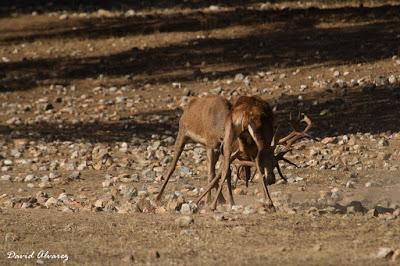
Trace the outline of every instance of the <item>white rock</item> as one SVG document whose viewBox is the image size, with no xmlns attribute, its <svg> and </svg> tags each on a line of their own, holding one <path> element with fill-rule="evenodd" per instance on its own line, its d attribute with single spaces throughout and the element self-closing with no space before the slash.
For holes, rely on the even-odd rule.
<svg viewBox="0 0 400 266">
<path fill-rule="evenodd" d="M 102 182 L 102 186 L 105 187 L 109 187 L 113 185 L 113 181 L 111 180 L 106 180 Z"/>
<path fill-rule="evenodd" d="M 53 197 L 50 197 L 45 203 L 44 205 L 48 208 L 51 206 L 56 206 L 58 202 L 58 200 Z"/>
<path fill-rule="evenodd" d="M 378 251 L 375 255 L 374 257 L 378 259 L 382 259 L 390 257 L 394 252 L 391 248 L 385 247 L 380 247 Z"/>
<path fill-rule="evenodd" d="M 24 182 L 30 182 L 34 180 L 35 178 L 35 176 L 31 174 L 27 175 L 24 179 Z"/>
<path fill-rule="evenodd" d="M 13 164 L 12 160 L 7 159 L 3 161 L 3 164 L 7 166 L 12 166 Z"/>
<path fill-rule="evenodd" d="M 190 216 L 180 216 L 182 217 L 178 217 L 175 221 L 176 224 L 181 227 L 188 227 L 189 225 L 194 223 L 194 219 Z"/>
<path fill-rule="evenodd" d="M 0 180 L 3 181 L 10 181 L 11 180 L 11 176 L 9 175 L 4 175 L 0 177 Z"/>
<path fill-rule="evenodd" d="M 388 79 L 389 83 L 392 84 L 396 83 L 397 82 L 397 78 L 393 75 L 390 75 Z"/>
</svg>

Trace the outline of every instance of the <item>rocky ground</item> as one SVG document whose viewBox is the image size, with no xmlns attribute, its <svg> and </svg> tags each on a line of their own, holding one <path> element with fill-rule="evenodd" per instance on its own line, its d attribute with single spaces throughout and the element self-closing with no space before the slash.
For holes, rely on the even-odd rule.
<svg viewBox="0 0 400 266">
<path fill-rule="evenodd" d="M 128 5 L 114 9 L 95 4 L 89 7 L 46 5 L 21 8 L 18 2 L 9 6 L 0 4 L 0 251 L 0 265 L 61 263 L 62 259 L 43 256 L 32 259 L 9 259 L 7 253 L 25 254 L 47 250 L 51 254 L 68 254 L 68 263 L 75 265 L 95 264 L 201 264 L 378 265 L 397 264 L 400 260 L 400 84 L 400 7 L 393 1 L 364 1 L 364 8 L 354 1 L 331 2 L 311 1 L 300 6 L 297 2 L 259 3 L 237 6 L 233 3 L 204 6 L 187 0 L 186 4 L 168 6 Z M 260 182 L 257 178 L 246 188 L 240 179 L 235 188 L 236 206 L 219 205 L 215 213 L 192 202 L 206 187 L 206 155 L 203 146 L 195 144 L 187 145 L 161 203 L 155 202 L 154 198 L 160 187 L 159 178 L 171 161 L 181 108 L 192 96 L 219 94 L 233 101 L 240 95 L 260 95 L 271 103 L 282 130 L 288 132 L 287 121 L 289 113 L 306 112 L 315 123 L 311 133 L 321 141 L 302 140 L 288 156 L 301 167 L 281 165 L 289 183 L 278 182 L 269 188 L 277 209 L 276 213 L 265 206 Z"/>
</svg>

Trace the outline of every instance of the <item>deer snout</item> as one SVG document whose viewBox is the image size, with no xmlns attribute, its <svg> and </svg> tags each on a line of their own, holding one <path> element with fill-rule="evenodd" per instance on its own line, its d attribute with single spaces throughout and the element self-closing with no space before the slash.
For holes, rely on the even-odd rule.
<svg viewBox="0 0 400 266">
<path fill-rule="evenodd" d="M 271 150 L 267 149 L 263 149 L 265 150 L 260 151 L 257 157 L 259 165 L 258 166 L 261 175 L 264 175 L 264 179 L 265 177 L 268 185 L 274 184 L 276 181 L 275 175 L 273 170 L 275 165 L 276 161 L 275 157 Z"/>
<path fill-rule="evenodd" d="M 264 171 L 265 171 L 266 181 L 267 181 L 267 185 L 271 185 L 276 183 L 276 180 L 275 175 L 273 171 L 273 170 L 268 171 L 267 166 Z"/>
</svg>

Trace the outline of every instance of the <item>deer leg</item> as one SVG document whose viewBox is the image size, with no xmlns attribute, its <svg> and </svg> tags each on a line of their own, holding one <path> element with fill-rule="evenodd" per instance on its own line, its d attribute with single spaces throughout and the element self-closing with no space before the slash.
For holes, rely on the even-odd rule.
<svg viewBox="0 0 400 266">
<path fill-rule="evenodd" d="M 267 170 L 265 168 L 264 173 L 265 171 L 265 176 L 264 175 L 263 178 L 264 194 L 265 201 L 268 197 L 270 204 L 269 204 L 275 211 L 275 207 L 269 193 L 267 186 L 267 179 L 264 177 L 266 176 L 268 176 Z"/>
<path fill-rule="evenodd" d="M 221 173 L 222 173 L 220 185 L 217 192 L 217 196 L 219 196 L 222 191 L 223 184 L 226 180 L 231 181 L 231 176 L 230 165 L 234 158 L 231 158 L 232 150 L 232 145 L 235 138 L 230 119 L 227 120 L 230 121 L 226 123 L 225 126 L 224 144 L 223 147 L 223 155 L 224 161 L 223 159 L 222 169 Z M 230 183 L 228 186 L 230 201 L 231 204 L 234 204 L 232 192 Z M 217 201 L 218 197 L 216 197 L 211 206 L 211 210 L 215 210 L 216 209 Z M 228 177 L 229 174 L 229 179 Z"/>
<path fill-rule="evenodd" d="M 295 168 L 300 168 L 298 165 L 292 162 L 286 158 L 282 158 L 282 160 L 293 166 L 297 167 Z"/>
<path fill-rule="evenodd" d="M 227 176 L 227 186 L 229 198 L 229 201 L 231 206 L 235 205 L 234 198 L 233 200 L 232 187 L 232 183 L 231 185 L 232 179 L 231 181 L 232 177 L 232 173 L 230 168 L 229 167 L 229 172 Z"/>
<path fill-rule="evenodd" d="M 243 166 L 243 169 L 245 173 L 244 172 L 245 178 L 245 184 L 247 188 L 249 183 L 249 182 L 251 179 L 251 168 L 248 166 Z"/>
<path fill-rule="evenodd" d="M 176 165 L 181 154 L 184 148 L 186 138 L 182 131 L 179 131 L 178 134 L 175 144 L 174 148 L 175 152 L 173 160 L 171 163 L 167 173 L 163 184 L 156 198 L 157 201 L 160 200 L 163 193 L 170 178 L 176 167 Z"/>
<path fill-rule="evenodd" d="M 217 152 L 214 151 L 214 149 L 210 148 L 207 149 L 208 168 L 208 184 L 212 183 L 211 182 L 215 177 L 215 164 L 216 164 L 218 159 Z M 211 202 L 211 189 L 207 194 L 206 202 L 209 203 Z"/>
<path fill-rule="evenodd" d="M 243 179 L 241 178 L 242 166 L 234 165 L 234 166 L 236 170 L 236 177 L 235 175 L 232 179 L 233 187 L 237 188 L 236 187 L 239 179 Z"/>
<path fill-rule="evenodd" d="M 258 171 L 254 171 L 250 178 L 249 182 L 250 180 L 250 182 L 253 181 L 254 178 L 257 172 Z M 251 173 L 251 169 L 250 167 L 250 171 Z"/>
<path fill-rule="evenodd" d="M 219 203 L 223 204 L 227 202 L 226 201 L 223 195 L 223 193 L 217 193 L 216 197 L 218 202 Z M 217 192 L 219 189 L 219 185 L 217 181 L 214 186 Z M 217 180 L 220 180 L 221 178 L 221 172 L 220 172 L 217 177 Z"/>
<path fill-rule="evenodd" d="M 217 205 L 218 200 L 218 196 L 223 193 L 222 192 L 223 184 L 226 179 L 227 178 L 222 178 L 217 191 L 217 197 L 215 197 L 215 198 L 210 206 L 211 211 L 212 210 L 215 210 Z"/>
<path fill-rule="evenodd" d="M 195 203 L 198 205 L 199 203 L 209 191 L 211 191 L 212 188 L 216 188 L 218 191 L 219 189 L 218 181 L 221 179 L 221 171 L 219 171 L 218 175 L 210 182 L 203 192 L 198 198 Z M 222 194 L 223 193 L 217 193 L 220 194 L 216 197 L 218 197 L 218 202 L 223 203 L 225 203 L 226 202 Z M 236 158 L 232 158 L 233 161 Z"/>
<path fill-rule="evenodd" d="M 278 173 L 282 179 L 286 182 L 288 182 L 286 177 L 282 174 L 281 169 L 278 162 L 277 161 L 276 166 Z"/>
<path fill-rule="evenodd" d="M 235 188 L 238 180 L 239 179 L 245 181 L 246 188 L 247 186 L 248 188 L 248 184 L 251 177 L 251 169 L 249 166 L 245 165 L 235 164 L 237 175 L 237 177 L 235 181 L 234 179 L 235 184 Z"/>
<path fill-rule="evenodd" d="M 209 191 L 216 186 L 218 181 L 221 177 L 221 174 L 218 174 L 208 185 L 204 191 L 199 197 L 196 201 L 195 203 L 198 205 L 199 203 L 206 194 L 208 194 Z"/>
</svg>

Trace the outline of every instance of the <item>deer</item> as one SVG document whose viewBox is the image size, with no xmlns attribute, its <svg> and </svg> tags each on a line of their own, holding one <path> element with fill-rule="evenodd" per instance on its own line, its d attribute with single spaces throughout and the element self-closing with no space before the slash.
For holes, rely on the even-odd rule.
<svg viewBox="0 0 400 266">
<path fill-rule="evenodd" d="M 206 148 L 207 152 L 208 170 L 208 183 L 215 178 L 215 166 L 221 153 L 221 148 L 225 132 L 225 124 L 231 110 L 231 105 L 227 100 L 220 96 L 208 96 L 206 97 L 196 98 L 192 99 L 184 109 L 179 122 L 179 128 L 174 147 L 175 153 L 172 161 L 166 173 L 164 181 L 160 190 L 156 197 L 156 201 L 160 200 L 168 182 L 174 171 L 177 163 L 186 143 L 190 141 L 203 144 Z M 245 168 L 255 165 L 250 161 L 242 161 L 239 159 L 251 159 L 251 153 L 254 153 L 254 148 L 245 148 L 250 145 L 243 141 L 242 146 L 238 141 L 234 141 L 233 146 L 236 156 L 235 162 Z M 210 202 L 211 196 L 211 190 L 207 194 L 206 202 Z M 224 202 L 225 200 L 222 194 L 218 194 L 218 200 Z M 218 189 L 218 184 L 215 184 L 216 189 Z"/>
<path fill-rule="evenodd" d="M 277 137 L 279 125 L 275 131 L 273 139 L 274 144 L 271 147 L 273 151 L 280 145 L 284 146 L 275 156 L 276 163 L 275 167 L 277 170 L 279 175 L 284 182 L 287 182 L 287 178 L 283 174 L 280 167 L 278 162 L 282 160 L 283 161 L 299 169 L 299 166 L 291 161 L 284 157 L 284 155 L 292 150 L 290 147 L 297 141 L 302 138 L 309 138 L 318 141 L 318 139 L 312 136 L 307 133 L 312 127 L 312 122 L 310 118 L 303 113 L 299 114 L 296 120 L 292 118 L 291 112 L 290 114 L 289 123 L 293 130 L 289 135 L 280 139 Z M 256 173 L 255 171 L 251 177 L 251 166 L 255 166 L 254 160 L 257 154 L 255 143 L 250 140 L 246 145 L 248 147 L 246 152 L 241 152 L 237 159 L 233 163 L 236 169 L 237 174 L 239 179 L 244 180 L 247 188 L 248 186 L 248 182 L 252 180 Z M 302 131 L 300 131 L 300 125 L 303 121 L 306 125 L 306 128 Z M 300 119 L 302 115 L 304 117 Z"/>
<path fill-rule="evenodd" d="M 240 166 L 250 167 L 255 166 L 260 176 L 262 176 L 264 196 L 265 200 L 269 200 L 270 206 L 275 209 L 267 187 L 267 185 L 273 185 L 276 181 L 273 169 L 277 168 L 279 175 L 286 180 L 279 166 L 279 161 L 282 160 L 296 166 L 298 166 L 283 156 L 291 150 L 290 146 L 303 137 L 312 138 L 307 132 L 312 126 L 311 120 L 305 115 L 301 122 L 305 122 L 307 126 L 304 131 L 295 130 L 285 137 L 279 140 L 275 140 L 277 132 L 274 128 L 274 117 L 273 112 L 268 103 L 257 96 L 241 96 L 232 107 L 231 111 L 225 121 L 223 145 L 223 154 L 222 173 L 214 178 L 196 201 L 197 204 L 213 187 L 217 187 L 217 195 L 211 205 L 212 210 L 216 210 L 217 199 L 222 191 L 223 183 L 227 182 L 229 201 L 230 205 L 234 205 L 231 183 L 231 175 L 230 166 L 233 161 Z M 284 149 L 275 156 L 275 149 L 277 145 L 284 145 Z M 234 151 L 233 148 L 236 140 L 238 143 L 238 149 Z M 251 161 L 243 160 L 243 155 Z M 221 183 L 218 186 L 218 182 L 222 175 Z"/>
<path fill-rule="evenodd" d="M 197 143 L 203 144 L 206 148 L 208 168 L 208 184 L 215 178 L 215 167 L 220 155 L 220 147 L 224 138 L 225 126 L 225 122 L 230 113 L 231 105 L 226 99 L 220 96 L 205 96 L 207 97 L 196 98 L 192 99 L 185 107 L 179 122 L 179 128 L 174 147 L 175 152 L 171 163 L 166 173 L 164 181 L 156 199 L 158 201 L 160 200 L 168 182 L 176 167 L 177 163 L 186 143 L 190 141 Z M 211 199 L 211 193 L 209 190 L 206 201 L 209 202 Z M 218 201 L 225 201 L 221 193 Z"/>
</svg>

